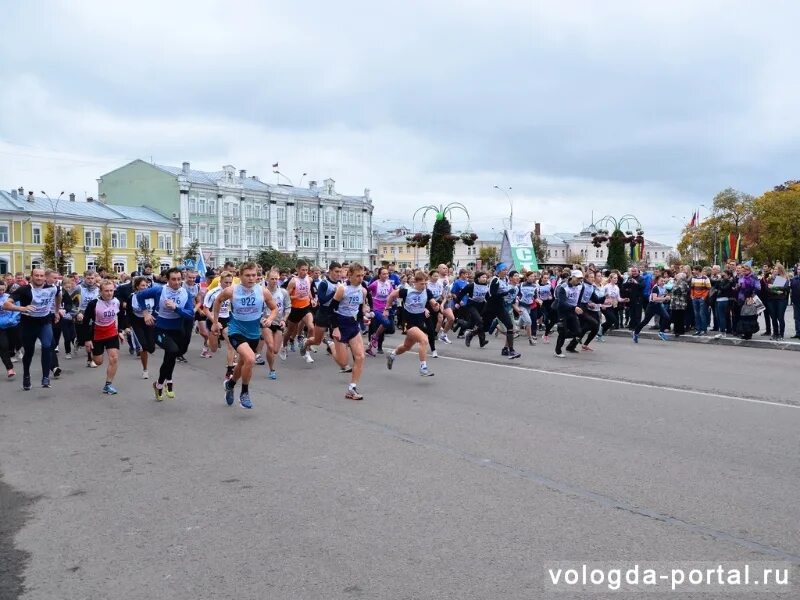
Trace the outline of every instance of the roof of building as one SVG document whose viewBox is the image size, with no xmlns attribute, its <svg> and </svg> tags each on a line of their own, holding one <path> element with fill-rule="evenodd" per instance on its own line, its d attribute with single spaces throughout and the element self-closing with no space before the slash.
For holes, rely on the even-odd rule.
<svg viewBox="0 0 800 600">
<path fill-rule="evenodd" d="M 97 220 L 142 222 L 173 226 L 177 225 L 175 221 L 150 208 L 144 206 L 136 207 L 113 205 L 109 205 L 99 202 L 72 201 L 62 198 L 53 204 L 46 198 L 34 196 L 22 196 L 15 192 L 7 192 L 0 189 L 0 212 L 26 213 L 32 216 L 40 216 L 44 218 L 53 214 L 53 209 L 55 205 L 57 216 Z"/>
<path fill-rule="evenodd" d="M 291 197 L 312 199 L 318 198 L 324 189 L 320 187 L 310 188 L 305 188 L 284 184 L 272 184 L 262 181 L 254 176 L 241 178 L 237 174 L 233 180 L 233 184 L 248 190 L 276 194 L 284 194 Z M 177 167 L 165 165 L 151 164 L 156 168 L 176 177 L 184 175 L 189 183 L 211 186 L 216 187 L 220 181 L 224 179 L 226 174 L 225 170 L 207 172 L 189 168 L 185 173 L 182 167 Z M 344 201 L 364 203 L 364 196 L 345 195 L 334 192 L 335 197 Z"/>
</svg>

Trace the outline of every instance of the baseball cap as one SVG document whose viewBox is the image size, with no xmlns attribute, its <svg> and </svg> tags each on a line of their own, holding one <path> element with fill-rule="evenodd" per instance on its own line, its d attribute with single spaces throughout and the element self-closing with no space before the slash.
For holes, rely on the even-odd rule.
<svg viewBox="0 0 800 600">
<path fill-rule="evenodd" d="M 581 270 L 573 270 L 571 273 L 571 277 L 579 278 L 583 278 L 584 276 Z"/>
</svg>

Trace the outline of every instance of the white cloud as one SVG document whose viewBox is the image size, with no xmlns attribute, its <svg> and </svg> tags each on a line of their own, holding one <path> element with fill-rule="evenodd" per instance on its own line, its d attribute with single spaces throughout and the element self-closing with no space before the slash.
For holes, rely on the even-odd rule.
<svg viewBox="0 0 800 600">
<path fill-rule="evenodd" d="M 409 221 L 416 206 L 460 201 L 470 206 L 475 230 L 490 231 L 507 217 L 507 202 L 491 185 L 512 185 L 516 223 L 540 221 L 548 231 L 575 229 L 595 215 L 632 212 L 668 242 L 681 226 L 670 216 L 687 214 L 723 187 L 733 186 L 755 194 L 782 180 L 797 177 L 800 87 L 791 77 L 800 46 L 798 38 L 781 32 L 800 15 L 795 3 L 701 2 L 640 3 L 636 2 L 410 2 L 390 5 L 361 2 L 144 2 L 133 5 L 93 2 L 52 4 L 47 12 L 25 2 L 10 6 L 0 48 L 4 93 L 0 97 L 0 185 L 96 192 L 95 177 L 137 157 L 213 170 L 228 162 L 268 180 L 275 159 L 290 177 L 336 178 L 339 190 L 355 194 L 370 186 L 380 218 Z"/>
</svg>

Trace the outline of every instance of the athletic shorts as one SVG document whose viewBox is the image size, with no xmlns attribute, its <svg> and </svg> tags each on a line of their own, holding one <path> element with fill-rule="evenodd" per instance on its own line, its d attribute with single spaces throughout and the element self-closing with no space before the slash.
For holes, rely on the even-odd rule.
<svg viewBox="0 0 800 600">
<path fill-rule="evenodd" d="M 220 325 L 223 330 L 228 326 L 228 323 L 230 319 L 229 317 L 220 317 L 219 320 Z M 212 325 L 212 321 L 210 319 L 206 319 L 206 325 L 210 333 Z"/>
<path fill-rule="evenodd" d="M 311 313 L 311 309 L 310 305 L 304 308 L 297 308 L 293 307 L 289 315 L 288 320 L 293 323 L 299 323 L 307 314 Z"/>
<path fill-rule="evenodd" d="M 106 350 L 115 349 L 120 349 L 120 344 L 119 337 L 115 335 L 114 337 L 108 338 L 101 340 L 92 340 L 92 356 L 102 356 Z"/>
<path fill-rule="evenodd" d="M 409 328 L 416 327 L 425 332 L 427 332 L 426 321 L 424 313 L 417 314 L 404 311 L 404 322 L 408 330 Z"/>
<path fill-rule="evenodd" d="M 329 329 L 332 324 L 331 311 L 329 307 L 323 307 L 316 311 L 314 318 L 314 322 L 315 326 L 325 329 Z"/>
<path fill-rule="evenodd" d="M 267 328 L 271 331 L 275 333 L 279 332 L 283 333 L 283 327 L 281 327 L 280 323 L 276 323 L 274 322 Z"/>
<path fill-rule="evenodd" d="M 238 349 L 241 344 L 246 343 L 256 353 L 257 349 L 261 339 L 249 339 L 242 336 L 238 334 L 233 335 L 229 336 L 229 342 L 234 349 Z"/>
<path fill-rule="evenodd" d="M 194 320 L 199 322 L 202 321 L 206 321 L 207 319 L 206 315 L 202 312 L 196 311 L 194 314 Z"/>
<path fill-rule="evenodd" d="M 360 326 L 357 320 L 339 315 L 338 320 L 338 326 L 340 334 L 340 341 L 343 343 L 347 343 L 354 338 L 361 334 Z"/>
</svg>

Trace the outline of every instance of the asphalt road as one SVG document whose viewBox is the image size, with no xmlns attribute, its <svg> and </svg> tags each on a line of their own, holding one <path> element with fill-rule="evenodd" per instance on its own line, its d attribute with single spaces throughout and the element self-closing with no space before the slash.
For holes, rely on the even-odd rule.
<svg viewBox="0 0 800 600">
<path fill-rule="evenodd" d="M 416 357 L 405 354 L 389 373 L 381 359 L 370 359 L 362 385 L 363 403 L 344 400 L 346 380 L 321 353 L 310 367 L 295 354 L 279 366 L 279 381 L 269 382 L 261 368 L 251 390 L 255 407 L 251 412 L 223 404 L 221 359 L 201 360 L 192 348 L 189 364 L 177 366 L 176 399 L 156 404 L 132 357 L 123 356 L 116 398 L 100 395 L 104 374 L 74 359 L 52 389 L 21 393 L 18 382 L 0 382 L 0 599 L 178 599 L 499 598 L 588 597 L 584 591 L 552 592 L 545 568 L 559 561 L 625 566 L 634 562 L 667 564 L 724 561 L 793 565 L 795 579 L 800 565 L 800 411 L 795 352 L 703 346 L 612 338 L 592 352 L 555 360 L 551 345 L 520 346 L 524 358 L 511 363 L 500 357 L 496 339 L 484 350 L 444 345 L 432 379 L 418 378 Z M 798 598 L 797 582 L 791 590 L 757 596 Z M 720 597 L 690 591 L 680 598 L 732 597 L 730 589 Z M 600 587 L 589 598 L 620 597 Z"/>
</svg>

